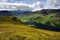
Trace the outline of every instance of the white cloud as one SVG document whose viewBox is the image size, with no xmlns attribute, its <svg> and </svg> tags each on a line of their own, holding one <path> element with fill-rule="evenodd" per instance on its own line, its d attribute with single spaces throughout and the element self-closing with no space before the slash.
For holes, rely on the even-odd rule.
<svg viewBox="0 0 60 40">
<path fill-rule="evenodd" d="M 38 2 L 33 5 L 35 5 L 35 9 L 31 11 L 36 11 L 44 9 L 60 9 L 60 0 L 46 0 L 45 6 L 44 4 L 43 6 L 43 2 L 39 1 L 36 1 Z M 36 7 L 37 6 L 39 7 Z"/>
<path fill-rule="evenodd" d="M 36 12 L 35 11 L 43 10 L 42 9 L 44 8 L 38 8 L 40 7 L 36 8 L 30 11 Z"/>
<path fill-rule="evenodd" d="M 5 1 L 0 2 L 0 10 L 39 10 L 41 2 L 39 1 L 37 1 L 37 2 L 30 5 L 30 4 L 18 3 L 8 3 L 7 0 L 3 0 Z"/>
<path fill-rule="evenodd" d="M 32 5 L 34 5 L 34 9 L 31 11 L 37 11 L 42 9 L 42 2 L 41 1 L 37 1 L 37 2 Z"/>
<path fill-rule="evenodd" d="M 0 0 L 0 10 L 24 10 L 22 11 L 27 10 L 32 10 L 34 7 L 32 5 L 21 3 L 10 3 L 6 2 L 9 0 Z"/>
<path fill-rule="evenodd" d="M 35 11 L 43 9 L 42 8 L 42 6 L 41 3 L 42 5 L 41 1 L 37 1 L 36 3 L 32 3 L 30 6 L 30 4 L 18 3 L 8 3 L 7 0 L 0 0 L 1 1 L 0 4 L 0 10 L 30 10 Z"/>
<path fill-rule="evenodd" d="M 0 0 L 0 2 L 7 2 L 7 0 Z"/>
<path fill-rule="evenodd" d="M 47 5 L 46 3 L 45 8 L 47 7 L 47 9 L 60 9 L 60 0 L 45 0 L 47 1 Z"/>
<path fill-rule="evenodd" d="M 32 7 L 32 5 L 21 3 L 13 3 L 3 2 L 5 3 L 1 2 L 0 5 L 0 10 L 24 10 L 22 11 L 27 10 L 31 10 L 35 7 Z"/>
<path fill-rule="evenodd" d="M 39 1 L 38 0 L 36 4 L 39 5 L 42 3 Z"/>
<path fill-rule="evenodd" d="M 30 4 L 18 3 L 8 3 L 7 0 L 0 0 L 0 10 L 28 10 L 37 11 L 43 9 L 60 9 L 60 0 L 46 0 L 46 1 L 45 5 L 41 5 L 44 3 L 40 1 L 38 1 L 35 3 Z"/>
</svg>

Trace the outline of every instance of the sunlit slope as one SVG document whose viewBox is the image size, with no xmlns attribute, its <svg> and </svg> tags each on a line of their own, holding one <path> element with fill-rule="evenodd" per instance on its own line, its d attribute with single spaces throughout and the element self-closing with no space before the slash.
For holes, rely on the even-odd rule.
<svg viewBox="0 0 60 40">
<path fill-rule="evenodd" d="M 3 22 L 0 23 L 0 40 L 60 40 L 60 32 L 55 32 L 41 29 L 38 29 L 32 28 L 22 24 L 21 22 L 19 25 L 19 22 L 13 21 L 17 23 L 16 24 L 11 21 L 9 22 L 11 22 L 10 24 L 7 20 L 5 23 Z M 10 17 L 8 18 L 11 20 L 12 20 Z M 0 19 L 0 21 L 1 21 L 1 20 Z M 4 21 L 5 21 L 5 20 L 4 19 Z"/>
<path fill-rule="evenodd" d="M 0 22 L 1 24 L 6 23 L 4 24 L 8 23 L 17 24 L 21 24 L 21 20 L 13 16 L 0 16 Z"/>
<path fill-rule="evenodd" d="M 48 26 L 60 28 L 60 14 L 59 16 L 56 12 L 56 14 L 50 13 L 46 15 L 40 14 L 35 13 L 35 14 L 28 15 L 18 16 L 16 17 L 20 19 L 22 19 L 20 20 L 24 23 L 30 22 L 28 21 L 34 22 L 45 25 L 47 26 L 48 24 Z M 30 23 L 29 25 L 31 25 Z M 28 25 L 28 24 L 27 23 L 27 25 Z"/>
</svg>

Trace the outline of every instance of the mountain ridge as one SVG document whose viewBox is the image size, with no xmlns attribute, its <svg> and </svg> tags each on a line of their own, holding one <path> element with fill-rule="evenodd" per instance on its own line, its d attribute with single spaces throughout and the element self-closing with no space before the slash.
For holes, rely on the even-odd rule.
<svg viewBox="0 0 60 40">
<path fill-rule="evenodd" d="M 24 15 L 28 15 L 36 13 L 41 14 L 45 14 L 46 15 L 51 13 L 55 14 L 59 14 L 60 16 L 60 9 L 42 9 L 42 10 L 34 12 L 30 11 L 23 11 L 19 10 L 15 11 L 8 11 L 6 10 L 0 11 L 0 16 L 13 16 Z"/>
</svg>

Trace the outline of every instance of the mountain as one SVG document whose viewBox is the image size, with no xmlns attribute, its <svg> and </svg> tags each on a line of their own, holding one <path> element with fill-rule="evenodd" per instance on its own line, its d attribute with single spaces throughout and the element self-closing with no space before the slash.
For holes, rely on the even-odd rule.
<svg viewBox="0 0 60 40">
<path fill-rule="evenodd" d="M 21 11 L 2 11 L 0 13 L 1 16 L 0 16 L 0 40 L 60 40 L 60 31 L 59 32 L 56 32 L 56 31 L 45 30 L 45 29 L 39 28 L 40 27 L 44 26 L 44 28 L 50 29 L 51 28 L 45 27 L 46 26 L 39 23 L 38 25 L 36 22 L 33 22 L 33 21 L 28 21 L 28 22 L 25 22 L 25 24 L 28 24 L 29 25 L 29 24 L 36 25 L 36 26 L 39 25 L 39 27 L 38 28 L 40 29 L 37 29 L 37 28 L 33 28 L 23 24 L 20 19 L 14 16 L 17 16 L 17 15 L 23 15 L 23 16 L 25 15 L 25 16 L 27 16 L 26 18 L 23 17 L 24 19 L 23 20 L 26 19 L 27 17 L 30 18 L 31 17 L 32 18 L 31 20 L 34 19 L 34 21 L 36 20 L 37 21 L 42 23 L 46 23 L 47 26 L 50 25 L 50 23 L 46 23 L 47 21 L 50 21 L 50 16 L 52 16 L 50 15 L 50 16 L 49 15 L 45 17 L 45 16 L 42 16 L 42 15 L 37 15 L 37 12 L 36 15 L 33 14 L 33 15 L 31 15 L 29 16 L 29 15 L 27 16 L 27 14 L 32 14 L 32 13 L 30 13 L 30 11 L 27 11 L 27 12 L 26 11 L 24 12 L 24 11 L 21 12 Z M 55 18 L 53 16 L 54 20 L 52 19 L 54 21 L 54 24 L 56 24 L 55 22 L 57 22 L 57 21 L 54 21 L 56 18 Z M 52 27 L 51 29 L 53 29 Z M 60 30 L 60 29 L 57 29 Z M 33 17 L 35 17 L 33 18 Z M 37 20 L 37 19 L 39 19 Z M 57 24 L 59 24 L 57 23 Z M 49 24 L 47 25 L 47 24 Z M 23 14 L 24 14 L 24 15 Z M 37 17 L 36 16 L 37 16 Z M 41 17 L 40 17 L 41 16 Z M 42 18 L 43 18 L 43 19 Z M 59 18 L 58 18 L 59 19 Z M 30 20 L 30 19 L 29 20 Z M 42 19 L 42 20 L 41 20 Z M 38 21 L 39 20 L 39 21 Z"/>
<path fill-rule="evenodd" d="M 22 11 L 18 10 L 16 11 L 8 11 L 11 13 L 16 16 L 17 15 L 27 15 L 33 13 L 30 11 Z"/>
<path fill-rule="evenodd" d="M 35 13 L 37 13 L 46 14 L 44 15 L 52 13 L 55 14 L 59 14 L 60 16 L 60 9 L 42 9 L 42 10 L 34 12 Z"/>
<path fill-rule="evenodd" d="M 0 23 L 0 40 L 60 40 L 60 32 L 50 31 L 49 30 L 45 30 L 40 28 L 40 29 L 35 29 L 35 28 L 30 27 L 23 24 L 20 24 L 18 23 L 18 20 L 16 20 L 16 17 L 11 17 L 11 16 L 8 17 L 7 16 L 4 16 L 4 17 L 2 16 L 0 17 L 0 21 L 1 23 Z M 13 22 L 17 24 L 13 24 Z M 7 23 L 4 23 L 4 22 L 7 22 Z M 11 22 L 11 23 L 8 23 Z M 16 22 L 17 22 L 17 23 Z"/>
<path fill-rule="evenodd" d="M 23 15 L 27 15 L 35 13 L 47 15 L 46 14 L 54 13 L 52 14 L 59 14 L 60 16 L 60 9 L 42 9 L 42 10 L 34 12 L 30 11 L 23 11 L 19 10 L 9 11 L 6 10 L 0 11 L 0 16 L 12 16 Z"/>
<path fill-rule="evenodd" d="M 13 14 L 8 11 L 4 10 L 5 11 L 0 11 L 0 16 L 12 16 Z"/>
<path fill-rule="evenodd" d="M 11 11 L 3 10 L 4 11 L 0 11 L 0 16 L 12 16 L 23 15 L 28 15 L 32 13 L 31 11 L 21 11 L 19 10 L 15 11 Z"/>
</svg>

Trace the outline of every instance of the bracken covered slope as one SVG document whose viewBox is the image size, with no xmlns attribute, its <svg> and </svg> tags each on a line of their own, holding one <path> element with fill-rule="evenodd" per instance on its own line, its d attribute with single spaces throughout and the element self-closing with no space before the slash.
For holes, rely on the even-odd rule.
<svg viewBox="0 0 60 40">
<path fill-rule="evenodd" d="M 35 29 L 35 28 L 31 28 L 31 27 L 22 24 L 22 23 L 16 22 L 16 20 L 14 21 L 14 23 L 12 22 L 13 20 L 11 19 L 12 17 L 9 17 L 9 20 L 7 20 L 6 22 L 3 22 L 2 19 L 0 20 L 1 23 L 0 23 L 0 40 L 60 40 L 60 32 L 54 32 L 55 31 L 43 30 L 43 29 Z M 5 19 L 8 19 L 6 17 L 0 17 L 0 18 L 3 18 L 4 19 L 5 18 Z M 15 24 L 15 23 L 17 23 Z M 5 20 L 4 20 L 5 21 Z M 10 20 L 10 21 L 9 21 Z M 2 22 L 1 21 L 2 21 Z M 11 23 L 10 22 L 11 22 Z"/>
</svg>

